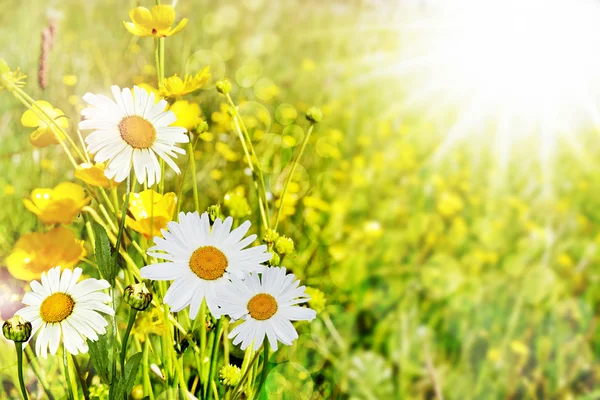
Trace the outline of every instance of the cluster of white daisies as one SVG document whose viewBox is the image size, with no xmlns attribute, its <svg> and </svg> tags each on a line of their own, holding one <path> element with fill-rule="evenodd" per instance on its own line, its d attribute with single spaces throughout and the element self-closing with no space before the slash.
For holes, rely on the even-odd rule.
<svg viewBox="0 0 600 400">
<path fill-rule="evenodd" d="M 147 254 L 165 261 L 141 268 L 142 277 L 148 279 L 173 281 L 163 300 L 175 313 L 189 306 L 191 319 L 195 319 L 204 301 L 215 319 L 227 314 L 232 320 L 243 320 L 229 335 L 235 345 L 240 344 L 243 350 L 253 343 L 254 349 L 259 349 L 266 337 L 272 349 L 276 350 L 279 342 L 289 345 L 299 336 L 290 321 L 311 320 L 317 316 L 315 310 L 297 306 L 310 300 L 294 274 L 286 274 L 285 267 L 269 267 L 262 265 L 272 257 L 265 245 L 247 248 L 256 240 L 256 235 L 245 236 L 251 225 L 249 220 L 232 230 L 233 218 L 216 219 L 212 227 L 207 213 L 200 215 L 195 213 L 179 213 L 179 222 L 170 222 L 160 237 L 154 237 L 154 245 Z M 89 152 L 95 154 L 95 161 L 106 163 L 106 176 L 119 182 L 125 180 L 133 169 L 138 182 L 152 185 L 161 180 L 161 169 L 157 156 L 179 174 L 179 170 L 173 159 L 186 152 L 175 144 L 189 142 L 185 128 L 170 126 L 177 119 L 172 111 L 165 111 L 166 100 L 155 101 L 154 94 L 135 86 L 133 91 L 112 86 L 114 101 L 107 96 L 88 93 L 83 97 L 92 107 L 82 110 L 85 119 L 79 124 L 80 129 L 94 130 L 86 139 Z M 81 268 L 60 270 L 58 266 L 41 275 L 41 282 L 31 281 L 31 291 L 24 296 L 23 302 L 26 306 L 16 314 L 32 323 L 32 335 L 37 332 L 36 353 L 45 358 L 49 352 L 55 355 L 62 339 L 68 352 L 75 354 L 88 352 L 87 340 L 97 341 L 98 336 L 106 333 L 107 322 L 103 314 L 114 315 L 114 310 L 107 305 L 111 298 L 103 291 L 111 286 L 106 280 L 86 279 L 79 282 L 82 272 Z"/>
</svg>

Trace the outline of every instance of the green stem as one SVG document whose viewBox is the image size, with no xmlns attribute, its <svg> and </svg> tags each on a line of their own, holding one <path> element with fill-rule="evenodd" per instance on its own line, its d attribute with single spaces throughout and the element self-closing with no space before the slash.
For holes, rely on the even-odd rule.
<svg viewBox="0 0 600 400">
<path fill-rule="evenodd" d="M 193 194 L 195 209 L 195 211 L 199 211 L 199 198 L 197 181 L 197 177 L 195 159 L 195 155 L 194 144 L 191 138 L 190 139 L 188 146 L 190 165 L 192 177 L 193 187 Z"/>
<path fill-rule="evenodd" d="M 208 392 L 208 387 L 213 383 L 217 360 L 218 358 L 218 351 L 223 322 L 224 317 L 220 317 L 218 321 L 215 330 L 215 334 L 213 339 L 211 355 L 211 359 L 209 368 L 208 383 L 204 388 L 204 398 L 207 398 Z"/>
<path fill-rule="evenodd" d="M 143 372 L 143 376 L 144 394 L 148 396 L 150 400 L 154 400 L 155 398 L 150 378 L 149 359 L 149 337 L 144 341 L 143 354 L 143 362 L 142 366 Z"/>
<path fill-rule="evenodd" d="M 24 382 L 23 373 L 23 343 L 19 342 L 15 342 L 15 346 L 17 354 L 18 368 L 18 377 L 21 390 L 24 400 L 28 400 L 28 397 Z"/>
<path fill-rule="evenodd" d="M 258 360 L 261 353 L 257 351 L 250 363 L 247 367 L 242 377 L 238 383 L 232 391 L 234 400 L 236 400 L 239 396 L 237 395 L 241 395 L 241 391 L 239 394 L 238 392 L 243 386 L 248 377 L 251 370 L 254 365 Z"/>
<path fill-rule="evenodd" d="M 226 93 L 226 97 L 235 115 L 236 125 L 237 128 L 241 127 L 244 136 L 240 135 L 240 140 L 245 139 L 248 151 L 245 149 L 247 156 L 249 151 L 251 157 L 248 158 L 249 166 L 253 174 L 253 178 L 259 199 L 259 204 L 263 220 L 264 228 L 269 229 L 269 211 L 268 202 L 266 194 L 266 188 L 261 167 L 258 163 L 258 158 L 254 148 L 246 126 L 233 101 L 230 95 Z M 244 146 L 244 141 L 241 142 Z"/>
<path fill-rule="evenodd" d="M 264 350 L 263 353 L 263 364 L 260 381 L 256 393 L 257 399 L 260 395 L 260 393 L 265 382 L 268 374 L 269 360 L 269 349 L 267 339 L 265 338 L 263 345 Z"/>
<path fill-rule="evenodd" d="M 122 374 L 125 370 L 125 359 L 126 357 L 128 340 L 138 312 L 139 311 L 131 307 L 130 314 L 128 324 L 124 335 L 122 340 L 121 357 L 121 368 Z"/>
<path fill-rule="evenodd" d="M 297 155 L 292 162 L 290 171 L 287 177 L 282 194 L 280 198 L 280 204 L 277 212 L 275 225 L 274 226 L 274 230 L 278 230 L 277 229 L 280 219 L 282 209 L 284 206 L 284 202 L 288 187 L 292 179 L 294 173 L 299 161 L 303 154 L 313 130 L 314 124 L 311 122 L 307 133 L 302 144 L 300 151 Z"/>
<path fill-rule="evenodd" d="M 67 381 L 67 394 L 69 399 L 74 400 L 75 396 L 71 382 L 70 373 L 70 367 L 68 361 L 67 351 L 63 343 L 63 361 L 65 373 L 66 383 Z"/>
<path fill-rule="evenodd" d="M 84 397 L 85 400 L 90 400 L 89 393 L 89 389 L 86 381 L 82 371 L 79 365 L 75 356 L 72 356 L 71 358 L 78 378 L 81 384 Z"/>
</svg>

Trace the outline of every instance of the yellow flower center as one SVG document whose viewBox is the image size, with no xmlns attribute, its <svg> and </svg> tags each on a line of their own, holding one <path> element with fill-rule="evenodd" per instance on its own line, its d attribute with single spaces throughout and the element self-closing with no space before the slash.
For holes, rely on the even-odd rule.
<svg viewBox="0 0 600 400">
<path fill-rule="evenodd" d="M 252 318 L 256 320 L 266 320 L 272 317 L 276 313 L 278 309 L 278 305 L 275 299 L 272 295 L 265 293 L 260 293 L 251 298 L 247 305 L 248 310 Z"/>
<path fill-rule="evenodd" d="M 60 323 L 72 314 L 75 304 L 73 298 L 69 295 L 61 292 L 57 292 L 47 297 L 42 303 L 40 307 L 40 315 L 43 320 L 48 323 Z"/>
<path fill-rule="evenodd" d="M 156 135 L 156 130 L 152 124 L 147 120 L 139 116 L 129 116 L 122 119 L 118 126 L 119 128 L 120 134 L 123 140 L 133 147 L 143 149 L 151 147 L 155 141 Z"/>
<path fill-rule="evenodd" d="M 214 246 L 203 246 L 194 251 L 190 259 L 189 264 L 192 271 L 200 278 L 206 280 L 215 280 L 223 276 L 228 264 L 227 256 Z"/>
</svg>

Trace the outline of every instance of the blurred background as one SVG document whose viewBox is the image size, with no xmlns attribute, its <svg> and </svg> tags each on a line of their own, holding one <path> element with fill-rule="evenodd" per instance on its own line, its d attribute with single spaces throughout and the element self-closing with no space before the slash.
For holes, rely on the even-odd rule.
<svg viewBox="0 0 600 400">
<path fill-rule="evenodd" d="M 590 0 L 520 1 L 284 0 L 180 0 L 176 2 L 177 19 L 190 18 L 187 28 L 167 41 L 166 75 L 192 73 L 209 64 L 214 78 L 191 98 L 199 103 L 210 128 L 197 148 L 201 207 L 221 202 L 230 214 L 255 201 L 239 140 L 230 130 L 230 118 L 213 84 L 224 76 L 234 83 L 233 94 L 249 127 L 275 203 L 283 187 L 283 171 L 306 133 L 305 111 L 312 105 L 322 107 L 325 117 L 314 133 L 292 182 L 280 230 L 296 242 L 297 256 L 286 260 L 286 265 L 308 285 L 321 291 L 316 322 L 299 326 L 300 339 L 277 353 L 278 363 L 266 384 L 271 392 L 284 398 L 327 399 L 600 399 L 600 338 L 597 327 L 600 292 L 599 270 L 600 216 L 599 114 L 600 74 L 600 4 Z M 0 57 L 29 76 L 25 90 L 35 98 L 47 100 L 77 122 L 85 92 L 106 93 L 111 85 L 156 84 L 152 41 L 130 36 L 122 25 L 131 7 L 152 5 L 150 1 L 1 0 L 0 5 Z M 0 316 L 6 320 L 18 307 L 27 283 L 13 278 L 2 264 L 20 235 L 42 228 L 21 200 L 37 187 L 50 187 L 74 177 L 59 148 L 34 149 L 20 120 L 24 108 L 8 92 L 0 92 Z M 0 353 L 0 380 L 10 388 L 16 373 L 14 361 L 4 349 Z M 188 174 L 182 209 L 191 209 L 191 179 Z M 55 30 L 52 46 L 41 46 L 46 29 Z"/>
</svg>

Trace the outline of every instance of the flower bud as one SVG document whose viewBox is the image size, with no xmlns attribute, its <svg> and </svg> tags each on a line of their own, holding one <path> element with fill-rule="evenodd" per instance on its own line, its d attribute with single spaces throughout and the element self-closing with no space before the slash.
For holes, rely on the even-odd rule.
<svg viewBox="0 0 600 400">
<path fill-rule="evenodd" d="M 231 91 L 232 87 L 232 86 L 231 82 L 225 79 L 221 80 L 216 83 L 216 87 L 219 92 L 223 94 L 227 94 Z"/>
<path fill-rule="evenodd" d="M 221 382 L 224 386 L 228 386 L 233 387 L 237 385 L 241 378 L 241 370 L 239 367 L 229 364 L 222 367 L 219 374 Z"/>
<path fill-rule="evenodd" d="M 277 252 L 281 255 L 285 255 L 293 253 L 295 249 L 293 240 L 290 238 L 284 236 L 280 236 L 275 243 L 275 248 Z"/>
<path fill-rule="evenodd" d="M 143 282 L 136 284 L 130 285 L 125 289 L 123 297 L 124 301 L 133 308 L 139 311 L 143 311 L 146 310 L 152 301 L 153 296 L 148 290 Z"/>
<path fill-rule="evenodd" d="M 273 266 L 279 266 L 281 259 L 279 255 L 275 251 L 271 250 L 269 252 L 271 255 L 271 257 L 269 261 L 268 260 L 268 265 Z"/>
<path fill-rule="evenodd" d="M 28 341 L 31 335 L 32 330 L 32 326 L 30 322 L 26 321 L 16 314 L 15 316 L 5 321 L 2 328 L 4 336 L 9 340 L 20 343 Z"/>
<path fill-rule="evenodd" d="M 212 205 L 207 208 L 207 213 L 208 213 L 211 224 L 217 219 L 221 219 L 224 220 L 225 218 L 221 210 L 221 206 L 222 205 L 218 204 L 216 205 Z"/>
<path fill-rule="evenodd" d="M 208 131 L 209 127 L 207 122 L 204 120 L 203 120 L 196 126 L 195 130 L 197 134 L 200 134 L 205 132 Z"/>
<path fill-rule="evenodd" d="M 263 241 L 264 243 L 269 245 L 275 243 L 278 238 L 279 238 L 279 234 L 274 230 L 269 228 L 270 229 L 267 229 L 263 237 Z"/>
<path fill-rule="evenodd" d="M 316 123 L 318 123 L 322 121 L 323 115 L 322 110 L 316 107 L 310 107 L 306 114 L 306 119 L 311 122 Z"/>
<path fill-rule="evenodd" d="M 326 306 L 326 301 L 325 294 L 321 290 L 314 288 L 310 287 L 306 287 L 305 292 L 310 298 L 308 305 L 318 313 L 322 312 Z"/>
</svg>

